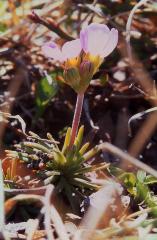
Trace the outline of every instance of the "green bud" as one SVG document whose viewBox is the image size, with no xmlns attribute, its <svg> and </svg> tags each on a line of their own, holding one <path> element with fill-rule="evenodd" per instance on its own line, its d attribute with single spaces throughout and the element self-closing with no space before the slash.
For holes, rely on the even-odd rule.
<svg viewBox="0 0 157 240">
<path fill-rule="evenodd" d="M 79 69 L 77 67 L 73 67 L 65 70 L 64 73 L 65 78 L 65 82 L 73 88 L 77 93 L 84 92 L 85 92 L 93 76 L 94 72 L 94 64 L 92 62 L 88 61 L 84 61 L 80 64 Z"/>
<path fill-rule="evenodd" d="M 78 69 L 75 67 L 71 67 L 73 68 L 66 69 L 64 72 L 65 82 L 73 88 L 77 93 L 79 92 L 80 82 L 80 75 Z"/>
<path fill-rule="evenodd" d="M 81 89 L 84 89 L 84 91 L 86 90 L 93 76 L 94 72 L 94 64 L 89 61 L 83 61 L 80 66 L 80 73 L 81 81 L 80 86 L 81 84 Z"/>
</svg>

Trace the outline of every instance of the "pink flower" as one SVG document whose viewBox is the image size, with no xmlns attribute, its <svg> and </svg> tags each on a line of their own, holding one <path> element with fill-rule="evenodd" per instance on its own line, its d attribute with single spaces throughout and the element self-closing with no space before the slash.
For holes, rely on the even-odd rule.
<svg viewBox="0 0 157 240">
<path fill-rule="evenodd" d="M 118 31 L 112 27 L 111 31 L 105 24 L 92 23 L 85 28 L 81 30 L 79 39 L 73 40 L 65 43 L 61 48 L 55 43 L 51 41 L 43 45 L 42 50 L 44 54 L 48 57 L 65 64 L 64 65 L 65 70 L 64 73 L 64 78 L 66 79 L 66 83 L 70 85 L 76 92 L 85 92 L 93 76 L 103 61 L 103 58 L 109 55 L 113 51 L 117 44 L 118 40 Z"/>
<path fill-rule="evenodd" d="M 80 32 L 80 37 L 81 45 L 85 53 L 88 53 L 94 56 L 99 56 L 102 58 L 106 57 L 107 56 L 113 51 L 117 44 L 118 40 L 118 32 L 116 29 L 112 28 L 111 30 L 105 25 L 104 24 L 92 23 Z"/>
<path fill-rule="evenodd" d="M 82 49 L 87 55 L 88 53 L 91 55 L 95 57 L 96 56 L 100 56 L 98 57 L 103 58 L 107 56 L 113 51 L 117 44 L 118 40 L 118 31 L 112 27 L 111 31 L 105 24 L 92 23 L 82 30 L 81 29 L 80 35 L 80 39 L 73 40 L 65 43 L 61 50 L 59 47 L 56 43 L 52 42 L 49 42 L 45 44 L 42 48 L 43 51 L 46 56 L 55 60 L 62 62 L 75 58 L 79 56 Z"/>
</svg>

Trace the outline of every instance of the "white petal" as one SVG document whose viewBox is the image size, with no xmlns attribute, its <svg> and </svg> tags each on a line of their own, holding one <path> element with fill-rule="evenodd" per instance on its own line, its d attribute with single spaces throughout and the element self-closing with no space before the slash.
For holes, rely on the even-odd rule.
<svg viewBox="0 0 157 240">
<path fill-rule="evenodd" d="M 61 61 L 60 62 L 64 61 L 63 56 L 60 49 L 57 44 L 51 41 L 52 42 L 49 42 L 45 44 L 42 46 L 42 50 L 44 54 L 44 55 L 57 61 Z"/>
<path fill-rule="evenodd" d="M 109 34 L 109 37 L 107 43 L 106 42 L 105 46 L 102 51 L 101 56 L 101 57 L 105 57 L 109 55 L 114 49 L 117 45 L 118 41 L 118 31 L 116 29 L 112 28 Z"/>
<path fill-rule="evenodd" d="M 108 40 L 108 36 L 110 31 L 108 27 L 106 25 L 102 24 L 92 23 L 94 24 L 91 24 L 86 28 L 81 31 L 80 36 L 81 43 L 83 48 L 86 53 L 89 53 L 93 55 L 100 55 L 103 49 L 105 44 Z"/>
<path fill-rule="evenodd" d="M 81 39 L 75 39 L 77 40 L 73 40 L 65 43 L 62 48 L 62 53 L 65 59 L 69 59 L 73 58 L 78 57 L 82 49 L 81 47 L 80 40 Z"/>
</svg>

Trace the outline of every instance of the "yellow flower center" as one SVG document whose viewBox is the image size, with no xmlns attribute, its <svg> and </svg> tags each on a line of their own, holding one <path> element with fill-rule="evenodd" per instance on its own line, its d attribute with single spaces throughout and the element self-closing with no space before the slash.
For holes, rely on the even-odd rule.
<svg viewBox="0 0 157 240">
<path fill-rule="evenodd" d="M 99 55 L 95 56 L 88 53 L 86 55 L 85 53 L 84 60 L 86 60 L 90 62 L 94 65 L 94 74 L 95 74 L 99 67 L 102 63 L 103 61 L 103 57 L 102 59 Z"/>
<path fill-rule="evenodd" d="M 65 82 L 71 86 L 77 93 L 80 92 L 85 92 L 89 84 L 92 77 L 97 71 L 103 60 L 99 55 L 95 56 L 88 53 L 81 52 L 81 53 L 78 57 L 69 59 L 65 61 L 64 66 L 65 71 L 64 72 Z"/>
<path fill-rule="evenodd" d="M 81 58 L 79 57 L 75 57 L 77 58 L 72 58 L 67 60 L 65 63 L 65 69 L 71 68 L 74 67 L 79 67 L 81 60 Z"/>
</svg>

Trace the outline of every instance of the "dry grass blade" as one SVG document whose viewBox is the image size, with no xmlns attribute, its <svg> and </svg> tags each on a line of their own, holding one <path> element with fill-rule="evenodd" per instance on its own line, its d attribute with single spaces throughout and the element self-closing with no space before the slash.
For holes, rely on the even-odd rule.
<svg viewBox="0 0 157 240">
<path fill-rule="evenodd" d="M 45 227 L 47 234 L 47 235 L 50 240 L 54 239 L 54 236 L 52 235 L 51 222 L 52 221 L 54 225 L 56 231 L 58 235 L 60 240 L 69 240 L 69 238 L 66 231 L 64 224 L 59 214 L 55 208 L 51 203 L 51 197 L 53 190 L 54 189 L 52 185 L 49 185 L 47 188 L 45 195 L 44 205 L 44 209 L 43 209 L 45 216 Z"/>
<path fill-rule="evenodd" d="M 98 144 L 98 149 L 104 151 L 108 151 L 118 157 L 124 161 L 122 164 L 124 168 L 127 167 L 126 162 L 128 162 L 132 164 L 132 165 L 137 167 L 143 170 L 148 173 L 157 178 L 157 171 L 152 168 L 146 164 L 145 164 L 141 162 L 137 159 L 124 152 L 118 148 L 109 143 L 105 142 L 106 143 L 103 143 L 99 145 Z"/>
<path fill-rule="evenodd" d="M 157 124 L 157 114 L 156 112 L 152 112 L 154 113 L 151 113 L 149 117 L 148 117 L 140 128 L 138 132 L 134 138 L 134 139 L 131 143 L 128 150 L 129 154 L 130 154 L 134 157 L 137 157 L 143 149 L 150 139 L 154 132 L 156 128 Z M 155 109 L 157 107 L 155 107 L 151 109 Z"/>
<path fill-rule="evenodd" d="M 86 230 L 82 232 L 81 240 L 86 240 L 91 239 L 91 237 L 99 222 L 102 216 L 106 214 L 105 213 L 111 203 L 112 201 L 113 203 L 113 198 L 117 190 L 116 187 L 117 184 L 114 182 L 112 182 L 112 184 L 105 185 L 101 190 L 103 194 L 104 197 L 102 199 L 102 195 L 99 195 L 99 194 L 96 196 L 95 203 L 97 202 L 96 206 L 98 206 L 100 207 L 96 209 L 95 207 L 91 206 L 85 216 L 81 224 L 81 228 L 85 229 Z M 74 240 L 78 239 L 78 233 L 75 234 Z M 101 205 L 100 203 L 101 200 Z"/>
<path fill-rule="evenodd" d="M 154 107 L 149 109 L 136 114 L 131 117 L 128 122 L 128 128 L 130 135 L 132 135 L 131 132 L 131 125 L 132 121 L 140 119 L 140 118 L 149 113 L 151 113 L 157 111 L 157 107 Z"/>
<path fill-rule="evenodd" d="M 130 38 L 131 26 L 133 18 L 134 15 L 138 8 L 139 8 L 147 2 L 149 1 L 147 0 L 142 0 L 136 4 L 131 11 L 128 18 L 126 26 L 126 38 L 127 42 L 130 42 Z"/>
<path fill-rule="evenodd" d="M 51 224 L 51 216 L 50 212 L 51 204 L 50 204 L 52 192 L 53 192 L 53 187 L 52 185 L 48 185 L 45 195 L 44 202 L 44 209 L 43 207 L 42 212 L 44 212 L 45 218 L 45 228 L 47 235 L 48 240 L 52 240 L 55 239 L 54 235 L 52 231 Z"/>
<path fill-rule="evenodd" d="M 41 195 L 29 194 L 30 195 L 26 194 L 20 194 L 16 196 L 10 199 L 10 200 L 13 199 L 11 200 L 16 201 L 31 200 L 40 201 L 42 204 L 44 201 L 44 197 L 40 196 Z"/>
<path fill-rule="evenodd" d="M 5 119 L 6 118 L 14 119 L 18 120 L 21 125 L 21 127 L 23 134 L 27 135 L 26 134 L 26 124 L 24 120 L 23 120 L 21 116 L 17 115 L 14 116 L 9 113 L 4 112 L 0 112 L 0 116 Z"/>
<path fill-rule="evenodd" d="M 51 218 L 54 224 L 55 228 L 56 231 L 58 235 L 60 240 L 69 240 L 68 234 L 67 234 L 64 223 L 63 223 L 61 218 L 59 214 L 53 205 L 51 205 Z"/>
<path fill-rule="evenodd" d="M 25 232 L 27 235 L 27 240 L 32 240 L 37 229 L 39 224 L 39 220 L 37 219 L 29 219 L 27 223 L 27 227 L 25 231 Z"/>
<path fill-rule="evenodd" d="M 32 189 L 28 188 L 14 189 L 4 188 L 4 191 L 7 193 L 14 193 L 19 194 L 24 193 L 39 192 L 45 192 L 47 187 L 45 186 L 41 187 L 31 188 Z"/>
<path fill-rule="evenodd" d="M 8 205 L 12 207 L 14 205 L 16 205 L 17 201 L 30 200 L 40 201 L 43 204 L 42 213 L 44 213 L 45 217 L 45 228 L 48 240 L 52 240 L 55 239 L 54 234 L 53 236 L 53 231 L 51 223 L 52 221 L 54 224 L 55 229 L 58 235 L 60 240 L 69 240 L 69 238 L 64 225 L 61 218 L 59 214 L 55 208 L 51 203 L 51 196 L 54 188 L 53 185 L 48 185 L 46 189 L 46 192 L 44 197 L 39 195 L 31 194 L 20 194 L 8 200 L 9 201 Z M 31 225 L 26 229 L 27 239 L 32 240 L 34 235 L 38 227 L 39 221 L 36 219 L 35 221 L 34 219 L 33 226 L 31 222 Z M 4 221 L 3 224 L 4 226 Z"/>
</svg>

